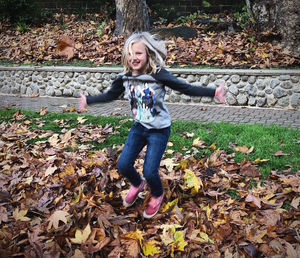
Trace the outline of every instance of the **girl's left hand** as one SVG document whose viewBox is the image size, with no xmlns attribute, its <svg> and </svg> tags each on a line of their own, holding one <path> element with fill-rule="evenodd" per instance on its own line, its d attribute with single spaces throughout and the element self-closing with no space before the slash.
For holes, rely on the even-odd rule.
<svg viewBox="0 0 300 258">
<path fill-rule="evenodd" d="M 226 101 L 226 96 L 225 98 L 226 93 L 225 89 L 224 86 L 225 88 L 225 83 L 221 84 L 216 90 L 215 96 L 223 105 Z"/>
<path fill-rule="evenodd" d="M 79 105 L 79 111 L 82 112 L 83 112 L 85 108 L 87 105 L 86 97 L 81 93 L 80 92 Z"/>
</svg>

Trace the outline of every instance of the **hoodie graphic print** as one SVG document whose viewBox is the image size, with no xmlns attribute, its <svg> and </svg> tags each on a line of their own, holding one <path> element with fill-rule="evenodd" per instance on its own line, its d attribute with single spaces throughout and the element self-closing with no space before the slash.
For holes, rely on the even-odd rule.
<svg viewBox="0 0 300 258">
<path fill-rule="evenodd" d="M 147 84 L 149 83 L 139 82 L 134 82 L 133 80 L 129 87 L 128 97 L 130 102 L 131 110 L 135 120 L 137 120 L 141 122 L 150 123 L 154 120 L 155 116 L 157 113 L 156 109 L 154 107 L 156 101 L 155 98 L 155 91 Z"/>
</svg>

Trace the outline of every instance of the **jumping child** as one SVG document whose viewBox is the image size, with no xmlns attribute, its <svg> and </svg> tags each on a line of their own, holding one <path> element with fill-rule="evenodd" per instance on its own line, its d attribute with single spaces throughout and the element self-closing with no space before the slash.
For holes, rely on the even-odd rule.
<svg viewBox="0 0 300 258">
<path fill-rule="evenodd" d="M 166 90 L 166 86 L 187 95 L 194 96 L 205 96 L 216 97 L 221 103 L 225 103 L 225 95 L 224 84 L 215 89 L 207 87 L 191 85 L 179 79 L 170 73 L 164 68 L 166 53 L 165 42 L 157 40 L 149 32 L 142 32 L 140 33 L 134 33 L 126 40 L 123 51 L 122 58 L 122 62 L 124 66 L 124 72 L 118 75 L 113 82 L 111 87 L 105 93 L 95 96 L 88 96 L 80 95 L 79 104 L 79 110 L 83 110 L 88 105 L 95 103 L 107 102 L 115 100 L 125 91 L 126 95 L 129 100 L 135 121 L 130 131 L 121 154 L 118 161 L 117 167 L 121 174 L 125 176 L 131 184 L 129 191 L 123 201 L 124 206 L 128 207 L 132 206 L 147 183 L 150 189 L 151 197 L 149 202 L 143 214 L 144 218 L 151 218 L 157 213 L 162 203 L 164 196 L 162 182 L 159 175 L 158 169 L 169 139 L 171 122 L 170 116 L 164 101 Z M 146 145 L 147 147 L 143 168 L 143 179 L 134 167 L 135 160 L 141 151 Z"/>
</svg>

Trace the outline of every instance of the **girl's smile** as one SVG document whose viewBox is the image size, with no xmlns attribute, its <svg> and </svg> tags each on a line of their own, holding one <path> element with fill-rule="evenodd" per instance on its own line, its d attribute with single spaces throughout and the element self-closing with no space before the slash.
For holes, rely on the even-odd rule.
<svg viewBox="0 0 300 258">
<path fill-rule="evenodd" d="M 133 43 L 132 46 L 132 54 L 130 54 L 129 59 L 129 63 L 132 69 L 132 75 L 136 76 L 142 74 L 143 74 L 146 72 L 147 62 L 148 60 L 146 48 L 144 44 L 140 40 L 139 42 Z"/>
</svg>

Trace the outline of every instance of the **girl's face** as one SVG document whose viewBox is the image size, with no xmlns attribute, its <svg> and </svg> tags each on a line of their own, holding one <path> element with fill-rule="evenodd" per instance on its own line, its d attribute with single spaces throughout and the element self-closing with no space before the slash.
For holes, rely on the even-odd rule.
<svg viewBox="0 0 300 258">
<path fill-rule="evenodd" d="M 132 75 L 136 76 L 142 74 L 143 74 L 147 71 L 146 70 L 148 59 L 147 54 L 146 47 L 143 42 L 139 41 L 132 44 L 132 55 L 129 55 L 129 62 L 130 66 L 132 69 Z"/>
</svg>

